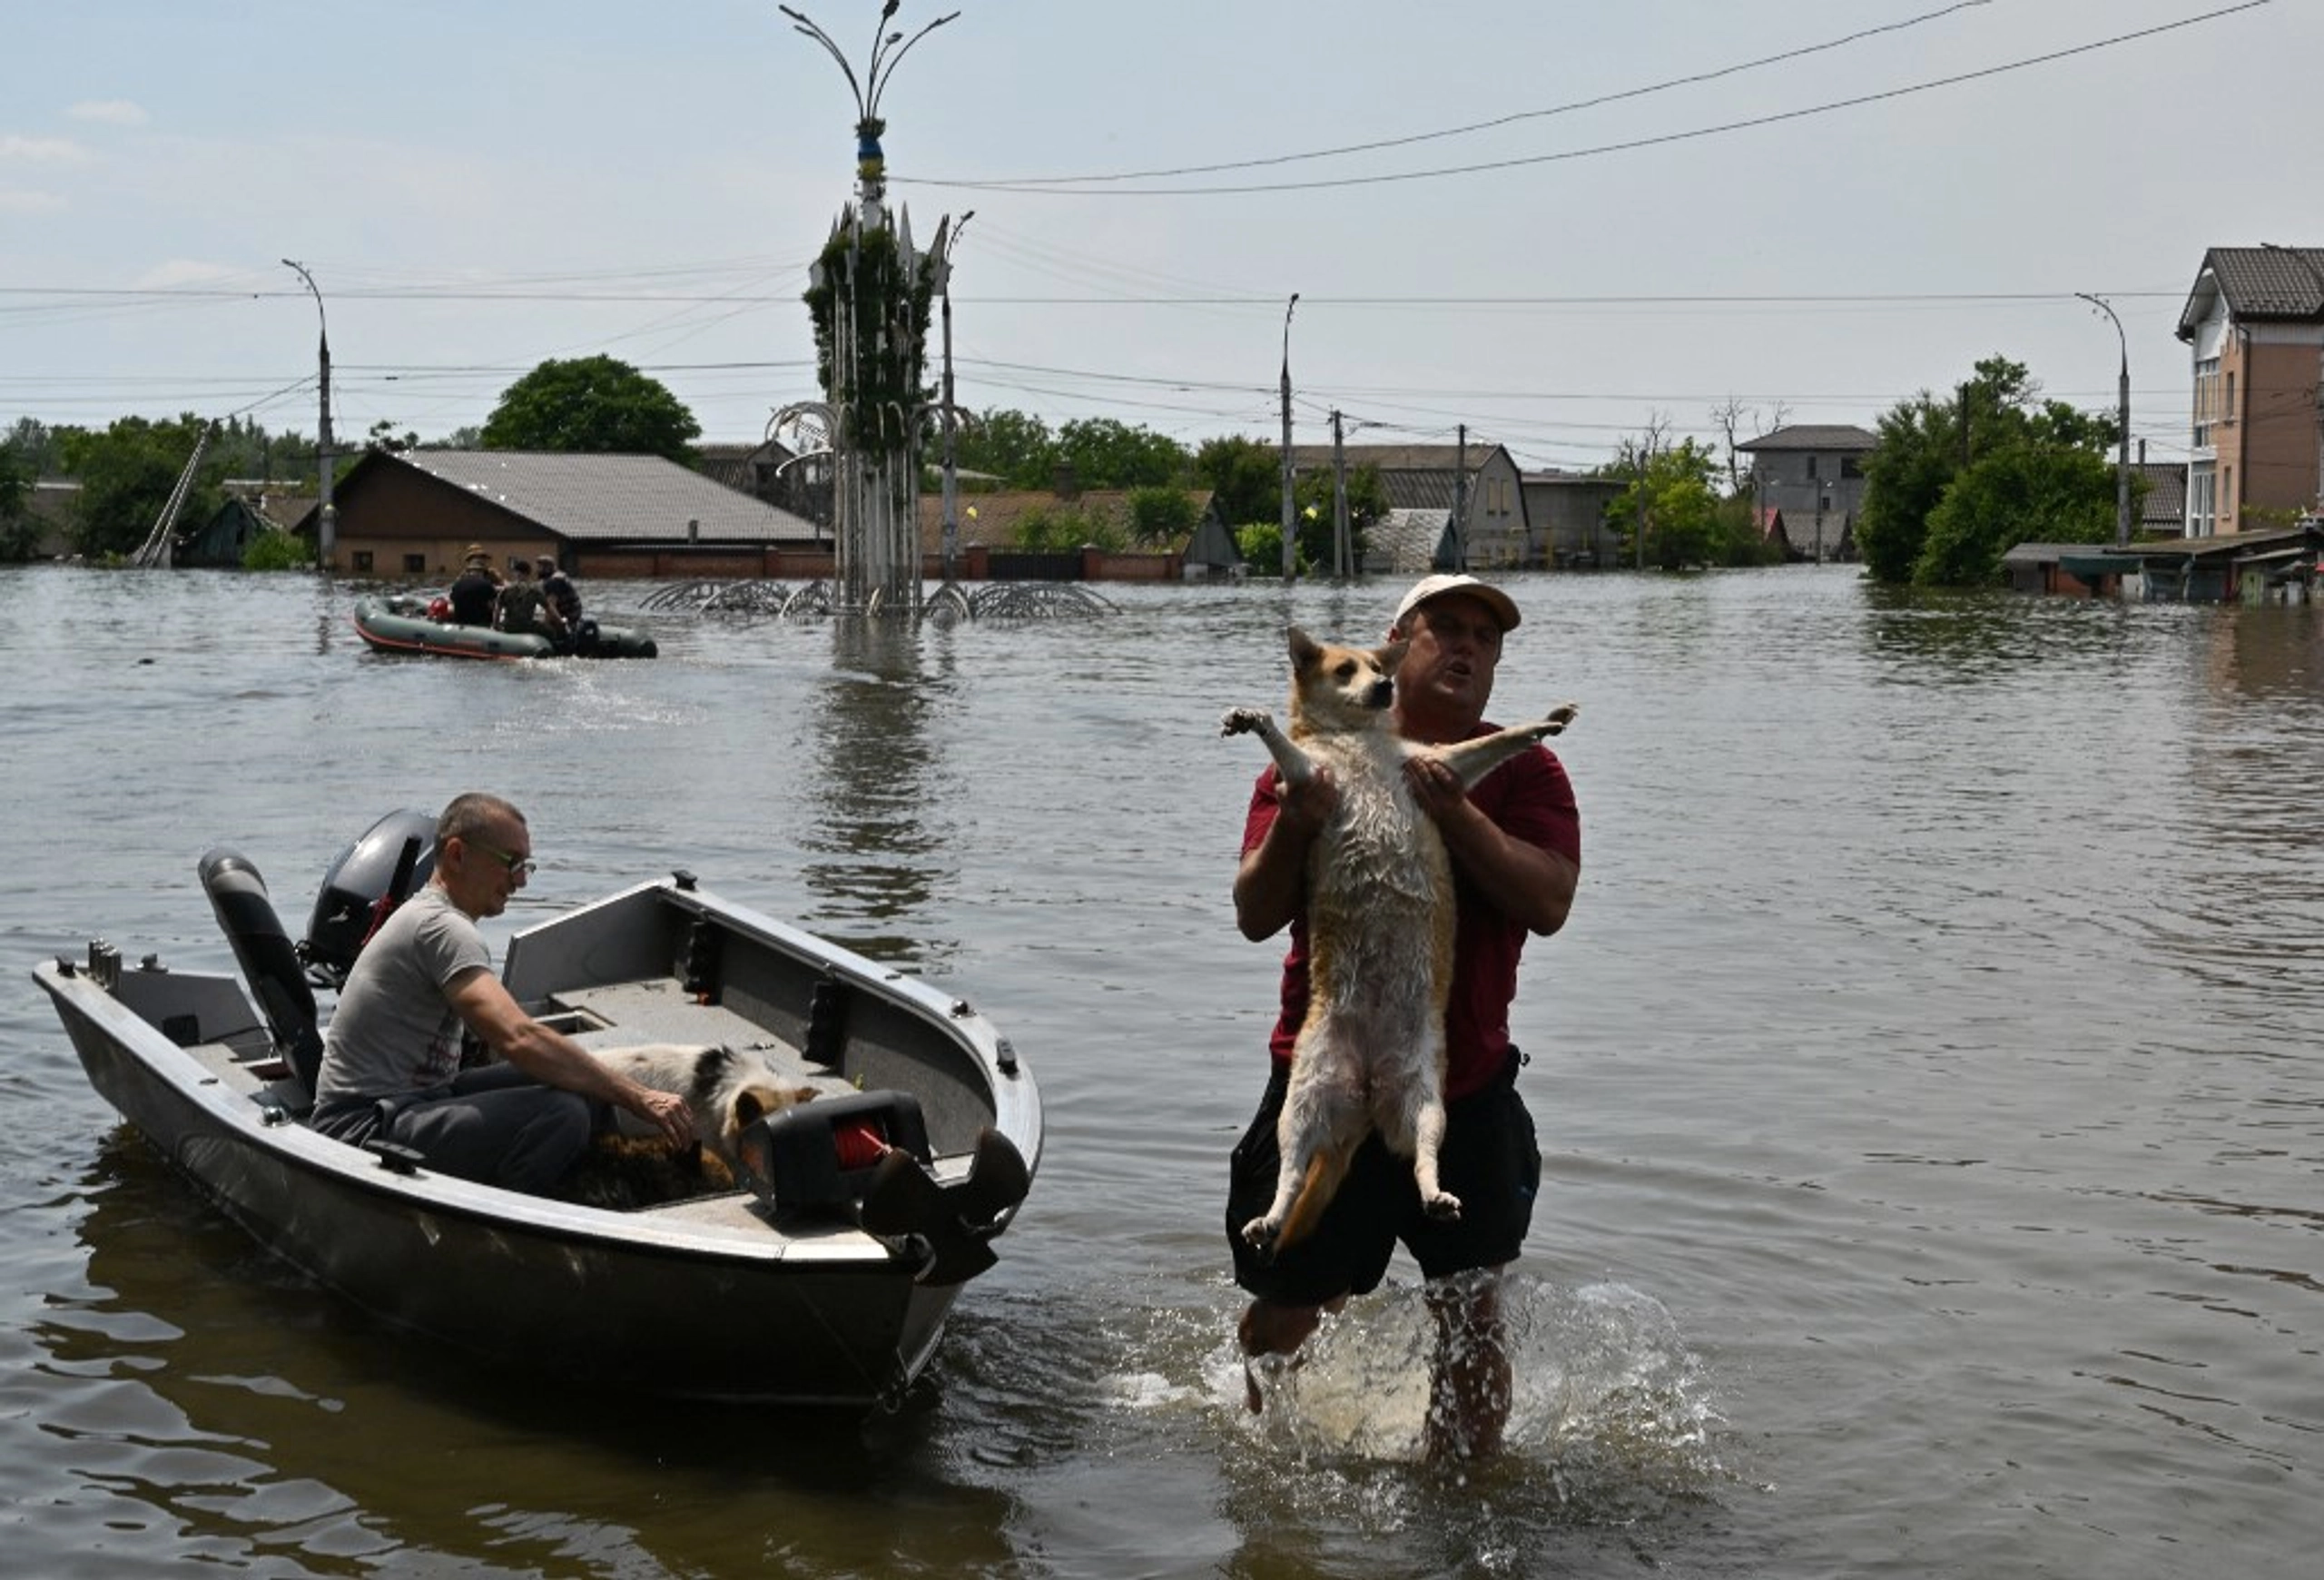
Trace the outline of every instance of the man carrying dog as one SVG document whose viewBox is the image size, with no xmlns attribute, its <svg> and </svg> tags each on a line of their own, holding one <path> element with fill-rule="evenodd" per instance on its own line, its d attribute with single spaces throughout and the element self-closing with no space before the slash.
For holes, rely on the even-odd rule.
<svg viewBox="0 0 2324 1580">
<path fill-rule="evenodd" d="M 1253 1249 L 1239 1230 L 1273 1196 L 1278 1170 L 1276 1131 L 1295 1042 L 1306 1013 L 1308 938 L 1303 908 L 1309 847 L 1338 802 L 1328 769 L 1296 789 L 1285 789 L 1273 766 L 1262 771 L 1252 795 L 1234 895 L 1238 930 L 1256 943 L 1290 927 L 1270 1081 L 1257 1114 L 1233 1154 L 1226 1227 L 1238 1283 L 1254 1297 L 1238 1327 L 1246 1357 L 1293 1354 L 1315 1329 L 1323 1313 L 1377 1287 L 1400 1240 L 1419 1262 L 1439 1331 L 1427 1425 L 1431 1456 L 1486 1456 L 1498 1450 L 1511 1405 L 1512 1368 L 1501 1338 L 1499 1274 L 1520 1253 L 1530 1225 L 1541 1164 L 1532 1121 L 1513 1083 L 1522 1057 L 1508 1038 L 1508 1015 L 1525 937 L 1551 935 L 1566 923 L 1579 878 L 1581 823 L 1570 784 L 1554 754 L 1538 746 L 1491 773 L 1466 795 L 1443 764 L 1418 757 L 1406 765 L 1417 797 L 1440 831 L 1454 868 L 1458 916 L 1452 987 L 1446 1019 L 1448 1119 L 1439 1161 L 1444 1187 L 1462 1202 L 1457 1220 L 1424 1214 L 1409 1163 L 1391 1154 L 1376 1134 L 1365 1141 L 1313 1235 L 1271 1258 Z M 1504 637 L 1521 618 L 1507 593 L 1465 575 L 1426 577 L 1402 599 L 1387 637 L 1410 643 L 1394 679 L 1397 732 L 1411 742 L 1437 745 L 1490 733 L 1485 718 Z"/>
<path fill-rule="evenodd" d="M 431 874 L 425 885 L 395 911 L 358 955 L 327 1029 L 311 1126 L 357 1146 L 375 1137 L 412 1148 L 440 1173 L 537 1194 L 552 1189 L 587 1145 L 604 1104 L 626 1109 L 679 1146 L 694 1140 L 694 1121 L 682 1097 L 645 1087 L 601 1064 L 574 1042 L 527 1014 L 496 975 L 477 921 L 501 913 L 535 866 L 525 817 L 506 800 L 472 792 L 453 799 L 438 820 Z M 463 1026 L 497 1057 L 497 1062 L 463 1071 L 460 1062 Z"/>
</svg>

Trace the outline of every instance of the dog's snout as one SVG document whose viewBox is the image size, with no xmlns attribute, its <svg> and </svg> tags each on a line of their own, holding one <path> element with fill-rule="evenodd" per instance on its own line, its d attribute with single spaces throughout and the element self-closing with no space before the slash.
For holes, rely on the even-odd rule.
<svg viewBox="0 0 2324 1580">
<path fill-rule="evenodd" d="M 1372 682 L 1365 697 L 1366 705 L 1374 708 L 1384 708 L 1392 705 L 1393 696 L 1393 682 L 1392 677 L 1383 676 Z"/>
</svg>

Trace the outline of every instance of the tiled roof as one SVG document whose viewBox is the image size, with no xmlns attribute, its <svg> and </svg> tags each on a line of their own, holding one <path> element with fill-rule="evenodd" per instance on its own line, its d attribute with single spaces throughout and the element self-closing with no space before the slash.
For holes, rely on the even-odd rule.
<svg viewBox="0 0 2324 1580">
<path fill-rule="evenodd" d="M 2179 338 L 2191 339 L 2195 326 L 2209 316 L 2214 299 L 2223 296 L 2230 313 L 2238 320 L 2316 321 L 2324 318 L 2324 248 L 2261 246 L 2258 247 L 2216 247 L 2209 250 L 2179 323 Z"/>
<path fill-rule="evenodd" d="M 1736 445 L 1742 451 L 1772 450 L 1861 453 L 1877 448 L 1877 434 L 1852 424 L 1827 425 L 1787 425 L 1759 438 Z"/>
<path fill-rule="evenodd" d="M 1384 473 L 1393 470 L 1433 470 L 1450 473 L 1459 468 L 1462 448 L 1456 444 L 1346 444 L 1341 448 L 1351 470 L 1368 465 L 1378 467 Z M 1303 471 L 1334 465 L 1334 448 L 1330 443 L 1310 444 L 1295 443 L 1290 449 L 1295 468 Z M 1499 445 L 1472 437 L 1466 446 L 1467 465 L 1472 473 L 1485 464 Z"/>
<path fill-rule="evenodd" d="M 2150 528 L 2178 527 L 2184 520 L 2188 469 L 2186 463 L 2137 462 L 2132 469 L 2146 480 L 2148 487 L 2141 509 L 2142 523 Z"/>
<path fill-rule="evenodd" d="M 1366 567 L 1375 573 L 1420 576 L 1428 572 L 1450 522 L 1446 509 L 1392 509 L 1365 533 Z"/>
<path fill-rule="evenodd" d="M 819 530 L 813 524 L 658 456 L 414 449 L 394 459 L 577 541 L 645 541 L 763 542 L 813 538 Z"/>
</svg>

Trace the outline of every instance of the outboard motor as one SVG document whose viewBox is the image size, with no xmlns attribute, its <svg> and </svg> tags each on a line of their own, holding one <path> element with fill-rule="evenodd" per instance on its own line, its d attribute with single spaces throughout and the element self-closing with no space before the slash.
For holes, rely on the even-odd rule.
<svg viewBox="0 0 2324 1580">
<path fill-rule="evenodd" d="M 200 879 L 247 982 L 257 999 L 275 1045 L 310 1092 L 316 1081 L 322 1052 L 316 1001 L 295 951 L 271 904 L 264 881 L 253 864 L 238 852 L 220 845 L 204 854 L 198 865 Z"/>
<path fill-rule="evenodd" d="M 383 816 L 334 859 L 319 893 L 305 939 L 298 949 L 310 974 L 334 987 L 340 985 L 365 944 L 389 915 L 427 880 L 432 871 L 437 815 L 407 808 Z"/>
</svg>

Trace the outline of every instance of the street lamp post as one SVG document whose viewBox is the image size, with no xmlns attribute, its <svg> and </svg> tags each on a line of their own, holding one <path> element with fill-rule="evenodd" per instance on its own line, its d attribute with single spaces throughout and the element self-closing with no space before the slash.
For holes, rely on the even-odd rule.
<svg viewBox="0 0 2324 1580">
<path fill-rule="evenodd" d="M 1284 321 L 1282 369 L 1280 385 L 1282 442 L 1281 467 L 1281 570 L 1286 587 L 1294 580 L 1295 543 L 1293 460 L 1292 387 L 1288 363 L 1288 341 L 1293 312 L 1300 295 L 1294 291 L 1288 299 Z"/>
<path fill-rule="evenodd" d="M 958 541 L 956 445 L 956 420 L 952 347 L 952 313 L 950 288 L 952 255 L 960 236 L 975 211 L 970 209 L 940 240 L 938 267 L 941 282 L 942 375 L 942 474 L 941 575 L 947 585 L 954 580 Z"/>
<path fill-rule="evenodd" d="M 2121 360 L 2118 388 L 2118 413 L 2119 435 L 2117 491 L 2116 548 L 2128 548 L 2131 538 L 2130 469 L 2129 459 L 2130 383 L 2127 358 L 2127 339 L 2118 316 L 2109 303 L 2093 294 L 2076 292 L 2078 298 L 2090 302 L 2102 311 L 2116 329 L 2121 348 Z"/>
<path fill-rule="evenodd" d="M 307 269 L 297 262 L 286 258 L 281 261 L 298 273 L 316 301 L 319 317 L 320 406 L 318 451 L 319 478 L 318 564 L 326 573 L 330 568 L 335 551 L 336 514 L 333 500 L 334 454 L 330 410 L 330 362 L 323 303 L 320 291 Z"/>
</svg>

